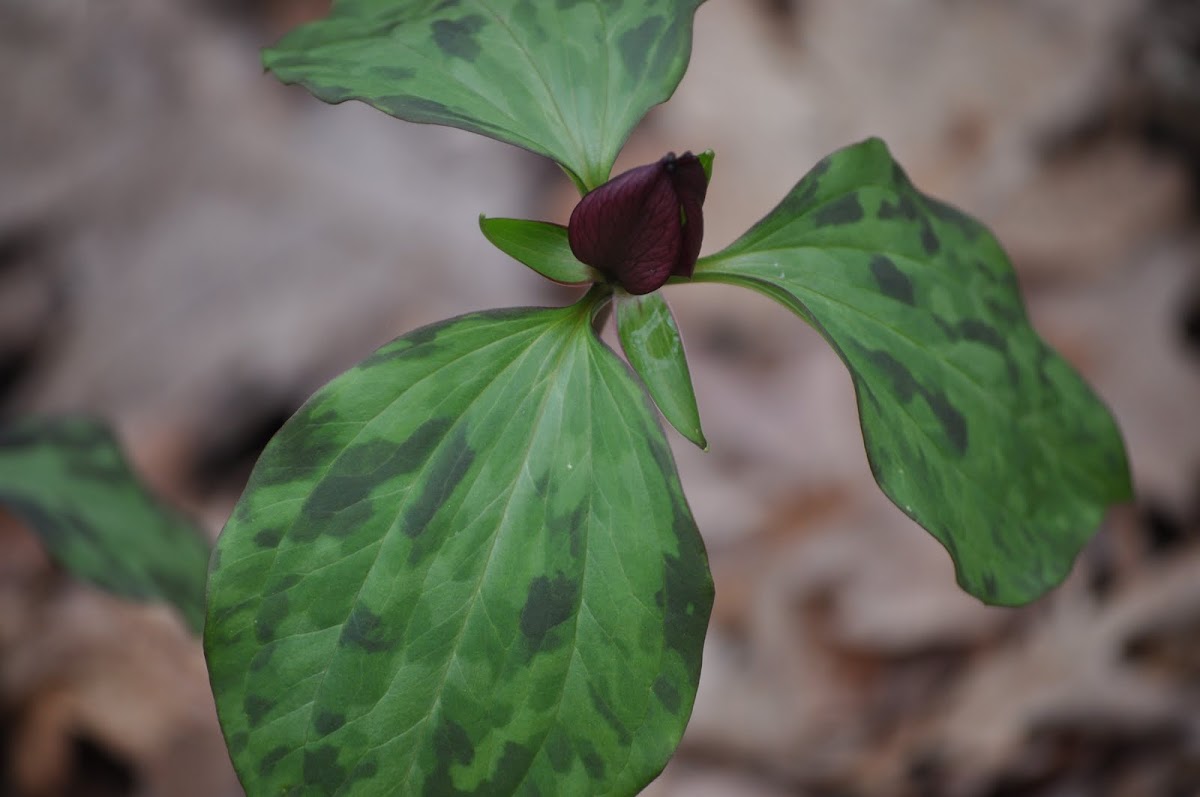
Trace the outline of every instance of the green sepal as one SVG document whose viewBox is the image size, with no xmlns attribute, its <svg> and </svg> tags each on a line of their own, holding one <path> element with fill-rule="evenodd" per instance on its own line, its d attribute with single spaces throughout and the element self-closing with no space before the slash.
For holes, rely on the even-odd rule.
<svg viewBox="0 0 1200 797">
<path fill-rule="evenodd" d="M 219 717 L 247 794 L 393 795 L 398 794 L 635 794 L 661 771 L 683 732 L 695 694 L 713 589 L 703 545 L 682 493 L 665 437 L 639 383 L 591 329 L 603 291 L 570 308 L 496 311 L 461 317 L 404 335 L 317 392 L 268 445 L 219 541 L 210 580 L 205 645 Z"/>
<path fill-rule="evenodd" d="M 708 444 L 702 431 L 694 390 L 679 331 L 665 298 L 658 292 L 636 296 L 618 290 L 614 300 L 618 335 L 629 362 L 642 381 L 664 417 L 683 436 L 703 450 L 708 450 Z"/>
<path fill-rule="evenodd" d="M 120 597 L 143 602 L 165 602 L 175 607 L 194 630 L 201 631 L 204 613 L 204 587 L 210 548 L 202 532 L 194 524 L 153 496 L 133 473 L 108 427 L 98 421 L 79 416 L 47 419 L 28 419 L 0 428 L 0 504 L 26 523 L 42 542 L 51 558 L 76 577 Z"/>
<path fill-rule="evenodd" d="M 690 56 L 694 12 L 703 0 L 659 0 L 655 2 L 613 2 L 609 0 L 337 0 L 327 18 L 299 27 L 263 54 L 264 65 L 286 83 L 299 83 L 327 103 L 358 99 L 403 120 L 453 126 L 520 146 L 558 161 L 587 190 L 604 183 L 627 136 L 649 108 L 670 98 L 685 70 Z"/>
<path fill-rule="evenodd" d="M 709 149 L 697 155 L 697 159 L 699 160 L 705 175 L 707 181 L 711 182 L 714 162 L 715 158 L 715 154 L 713 150 Z"/>
<path fill-rule="evenodd" d="M 1012 605 L 1031 601 L 1061 582 L 1110 505 L 1131 499 L 1132 491 L 1122 439 L 1110 413 L 1074 370 L 1037 335 L 1029 325 L 1010 262 L 993 236 L 974 219 L 917 191 L 881 141 L 873 139 L 837 152 L 820 162 L 769 215 L 728 248 L 699 262 L 694 281 L 739 284 L 776 299 L 812 324 L 840 354 L 853 379 L 868 457 L 877 482 L 892 501 L 940 540 L 953 558 L 961 587 L 988 603 Z"/>
<path fill-rule="evenodd" d="M 479 221 L 480 228 L 486 238 L 501 251 L 550 280 L 565 285 L 579 285 L 603 281 L 603 277 L 594 269 L 576 259 L 569 245 L 567 228 L 553 223 L 520 219 L 490 218 L 481 215 Z"/>
</svg>

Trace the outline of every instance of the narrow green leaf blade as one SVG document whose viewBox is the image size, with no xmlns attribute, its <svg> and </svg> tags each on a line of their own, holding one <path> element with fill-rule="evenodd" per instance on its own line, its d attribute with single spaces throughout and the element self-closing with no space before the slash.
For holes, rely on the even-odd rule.
<svg viewBox="0 0 1200 797">
<path fill-rule="evenodd" d="M 206 650 L 219 713 L 239 775 L 249 794 L 634 794 L 661 770 L 683 731 L 694 698 L 712 591 L 704 549 L 682 494 L 666 442 L 643 392 L 620 361 L 591 332 L 589 311 L 574 309 L 500 311 L 461 317 L 401 337 L 319 391 L 269 444 L 219 542 L 210 582 Z"/>
<path fill-rule="evenodd" d="M 602 281 L 602 276 L 594 269 L 576 259 L 569 245 L 567 227 L 546 222 L 518 219 L 480 217 L 479 222 L 481 230 L 487 239 L 500 250 L 550 280 L 565 285 L 579 285 Z"/>
<path fill-rule="evenodd" d="M 458 127 L 507 142 L 556 159 L 590 189 L 604 182 L 626 137 L 649 108 L 669 98 L 684 73 L 690 55 L 693 15 L 703 0 L 558 0 L 554 3 L 519 0 L 339 0 L 327 18 L 298 28 L 264 53 L 264 65 L 286 83 L 301 83 L 318 98 L 333 103 L 358 98 L 400 119 Z"/>
<path fill-rule="evenodd" d="M 111 432 L 100 422 L 83 418 L 27 419 L 0 429 L 0 504 L 28 524 L 39 537 L 52 558 L 77 577 L 124 598 L 142 601 L 163 601 L 174 605 L 197 632 L 203 627 L 204 587 L 210 548 L 202 533 L 189 521 L 154 498 L 133 474 Z"/>
<path fill-rule="evenodd" d="M 686 438 L 702 449 L 707 450 L 708 445 L 702 431 L 696 399 L 679 331 L 665 298 L 658 292 L 636 296 L 622 292 L 618 292 L 615 302 L 618 337 L 629 361 L 668 422 Z"/>
<path fill-rule="evenodd" d="M 837 152 L 817 165 L 771 213 L 732 246 L 697 265 L 696 280 L 741 284 L 773 297 L 816 326 L 847 364 L 854 382 L 867 452 L 877 482 L 893 502 L 942 542 L 953 558 L 962 588 L 992 604 L 1018 604 L 1032 600 L 1060 582 L 1110 505 L 1130 499 L 1132 491 L 1123 443 L 1110 413 L 1071 367 L 1030 328 L 1010 263 L 994 237 L 980 223 L 916 190 L 881 141 L 873 139 Z"/>
</svg>

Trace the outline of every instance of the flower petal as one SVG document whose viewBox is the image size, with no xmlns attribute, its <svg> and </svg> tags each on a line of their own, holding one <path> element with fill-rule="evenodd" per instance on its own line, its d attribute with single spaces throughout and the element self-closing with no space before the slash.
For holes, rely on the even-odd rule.
<svg viewBox="0 0 1200 797">
<path fill-rule="evenodd" d="M 568 238 L 572 251 L 579 260 L 603 272 L 633 295 L 650 293 L 665 283 L 672 273 L 690 275 L 698 254 L 703 230 L 701 207 L 707 187 L 702 165 L 691 152 L 678 159 L 672 152 L 657 162 L 627 171 L 586 195 L 573 211 L 568 228 Z M 695 223 L 685 223 L 685 219 L 696 219 Z"/>
<path fill-rule="evenodd" d="M 702 207 L 707 193 L 708 181 L 700 160 L 689 151 L 675 160 L 674 167 L 668 169 L 683 214 L 682 239 L 679 257 L 671 272 L 673 276 L 691 277 L 702 243 L 704 228 Z"/>
<path fill-rule="evenodd" d="M 647 193 L 652 193 L 656 183 L 667 182 L 658 162 L 639 167 L 626 172 L 588 193 L 573 210 L 568 227 L 568 238 L 572 251 L 579 260 L 613 276 L 627 253 L 629 241 L 640 221 L 642 204 Z"/>
</svg>

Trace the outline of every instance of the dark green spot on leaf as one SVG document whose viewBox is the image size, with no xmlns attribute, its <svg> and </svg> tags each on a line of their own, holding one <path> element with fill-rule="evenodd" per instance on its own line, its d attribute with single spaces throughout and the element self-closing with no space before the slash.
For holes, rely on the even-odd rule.
<svg viewBox="0 0 1200 797">
<path fill-rule="evenodd" d="M 913 305 L 915 301 L 914 289 L 911 281 L 906 274 L 899 269 L 891 259 L 882 255 L 876 255 L 871 259 L 870 268 L 873 276 L 880 290 L 884 295 L 908 305 Z"/>
<path fill-rule="evenodd" d="M 628 729 L 615 713 L 603 695 L 597 690 L 595 686 L 591 684 L 589 691 L 593 706 L 601 717 L 616 734 L 619 744 L 624 747 L 630 744 L 632 738 Z"/>
<path fill-rule="evenodd" d="M 284 759 L 290 751 L 289 747 L 280 745 L 273 748 L 264 755 L 259 763 L 258 770 L 260 775 L 267 775 L 271 773 L 278 763 Z"/>
<path fill-rule="evenodd" d="M 253 694 L 246 696 L 244 703 L 244 708 L 253 725 L 258 725 L 266 715 L 274 706 L 274 701 Z"/>
<path fill-rule="evenodd" d="M 319 711 L 314 718 L 313 727 L 318 733 L 323 736 L 333 733 L 342 727 L 346 723 L 346 718 L 344 714 L 337 713 L 326 711 Z"/>
<path fill-rule="evenodd" d="M 339 752 L 338 748 L 331 745 L 324 745 L 317 748 L 312 748 L 305 750 L 303 758 L 303 771 L 305 782 L 309 787 L 316 787 L 319 793 L 331 795 L 337 793 L 346 781 L 346 770 L 338 762 Z"/>
<path fill-rule="evenodd" d="M 679 692 L 665 675 L 660 675 L 655 681 L 653 685 L 653 692 L 657 698 L 666 710 L 671 713 L 676 713 L 679 711 L 681 702 Z"/>
<path fill-rule="evenodd" d="M 264 643 L 268 642 L 276 638 L 278 625 L 289 615 L 289 603 L 287 595 L 280 593 L 275 593 L 265 598 L 261 603 L 255 623 L 255 633 L 258 640 Z"/>
<path fill-rule="evenodd" d="M 629 30 L 622 35 L 619 41 L 619 49 L 625 66 L 630 75 L 641 76 L 645 68 L 650 49 L 654 44 L 659 36 L 664 25 L 664 20 L 660 17 L 649 17 L 636 27 Z"/>
<path fill-rule="evenodd" d="M 814 217 L 814 222 L 818 227 L 852 224 L 861 221 L 864 217 L 864 212 L 857 193 L 849 193 L 831 202 L 816 213 Z"/>
<path fill-rule="evenodd" d="M 536 651 L 540 649 L 548 633 L 553 629 L 573 616 L 577 608 L 579 595 L 579 582 L 560 574 L 552 578 L 544 577 L 535 578 L 531 584 L 520 617 L 520 630 L 529 643 L 531 651 Z"/>
<path fill-rule="evenodd" d="M 392 648 L 394 643 L 387 638 L 382 618 L 359 603 L 352 610 L 343 630 L 340 642 L 343 646 L 356 647 L 371 653 L 376 653 L 386 651 Z"/>
<path fill-rule="evenodd" d="M 477 15 L 470 15 L 457 20 L 436 19 L 432 24 L 432 35 L 437 46 L 447 57 L 458 58 L 468 62 L 473 62 L 479 57 L 481 50 L 475 35 L 485 26 L 484 17 Z"/>
<path fill-rule="evenodd" d="M 282 538 L 283 534 L 279 529 L 265 529 L 254 536 L 254 543 L 261 548 L 268 549 L 276 547 Z"/>
</svg>

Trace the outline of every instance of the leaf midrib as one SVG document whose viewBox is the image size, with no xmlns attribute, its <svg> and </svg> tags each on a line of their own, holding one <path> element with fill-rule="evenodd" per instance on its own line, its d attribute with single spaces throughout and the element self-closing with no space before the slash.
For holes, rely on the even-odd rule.
<svg viewBox="0 0 1200 797">
<path fill-rule="evenodd" d="M 486 559 L 473 593 L 463 611 L 463 620 L 451 647 L 452 653 L 448 658 L 439 678 L 437 687 L 433 692 L 433 698 L 426 716 L 426 726 L 440 706 L 449 672 L 453 664 L 457 659 L 461 641 L 487 578 L 512 505 L 512 498 L 516 491 L 514 482 L 507 491 L 505 506 L 490 545 Z M 535 433 L 531 434 L 521 458 L 521 465 L 516 472 L 516 478 L 518 482 L 527 468 L 537 430 L 554 391 L 547 388 L 536 412 L 536 420 L 530 427 Z M 417 750 L 414 745 L 410 754 L 410 763 L 405 775 L 404 784 L 407 787 L 411 780 L 417 761 Z M 562 345 L 558 354 L 558 361 L 555 366 L 549 369 L 550 374 L 557 371 L 570 348 L 568 345 Z M 523 356 L 529 356 L 536 346 L 554 327 L 550 327 L 546 332 L 530 345 Z M 461 415 L 459 419 L 465 418 L 474 404 L 484 395 L 486 391 L 476 398 Z M 430 573 L 428 569 L 420 591 L 424 593 Z M 394 676 L 388 691 L 393 687 L 399 671 Z M 457 518 L 462 506 L 451 518 L 450 522 Z M 450 430 L 446 430 L 448 438 Z"/>
</svg>

